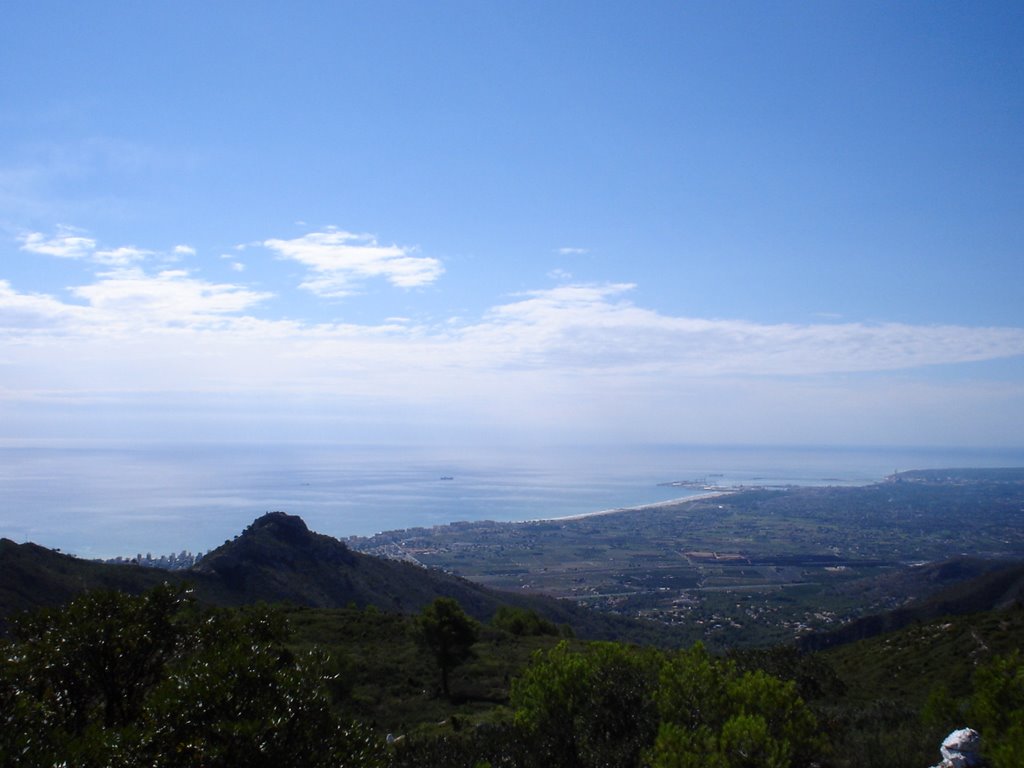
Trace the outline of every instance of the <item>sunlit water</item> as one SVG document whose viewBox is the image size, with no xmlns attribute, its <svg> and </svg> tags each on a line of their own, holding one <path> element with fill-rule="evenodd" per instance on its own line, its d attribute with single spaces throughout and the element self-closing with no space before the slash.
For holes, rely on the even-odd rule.
<svg viewBox="0 0 1024 768">
<path fill-rule="evenodd" d="M 32 541 L 88 557 L 209 550 L 235 535 L 264 511 L 282 510 L 302 516 L 313 530 L 342 538 L 385 530 L 485 519 L 507 521 L 557 517 L 642 505 L 701 493 L 703 489 L 658 485 L 683 480 L 718 485 L 865 484 L 877 481 L 896 470 L 933 467 L 1024 466 L 1024 450 L 1003 450 L 723 447 L 561 448 L 468 450 L 322 446 L 30 447 L 0 446 L 0 535 L 19 542 Z"/>
</svg>

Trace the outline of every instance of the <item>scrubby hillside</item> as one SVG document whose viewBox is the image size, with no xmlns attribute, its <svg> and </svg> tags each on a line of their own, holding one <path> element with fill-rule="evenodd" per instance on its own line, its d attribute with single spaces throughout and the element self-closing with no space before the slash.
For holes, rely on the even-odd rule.
<svg viewBox="0 0 1024 768">
<path fill-rule="evenodd" d="M 41 607 L 60 605 L 89 589 L 110 589 L 137 594 L 161 583 L 166 579 L 166 573 L 131 565 L 109 566 L 101 563 L 81 560 L 32 543 L 18 544 L 10 539 L 0 539 L 0 635 L 5 631 L 8 617 L 16 613 Z"/>
<path fill-rule="evenodd" d="M 492 590 L 443 572 L 354 552 L 337 539 L 310 531 L 302 519 L 279 511 L 262 515 L 235 538 L 208 554 L 195 568 L 170 572 L 125 565 L 109 565 L 81 560 L 30 544 L 19 545 L 5 541 L 0 549 L 0 618 L 31 608 L 59 605 L 89 589 L 110 588 L 136 594 L 163 582 L 190 584 L 200 602 L 216 605 L 236 606 L 262 602 L 325 608 L 373 606 L 385 612 L 415 613 L 439 597 L 453 597 L 476 619 L 487 622 L 504 604 L 532 609 L 551 622 L 568 625 L 581 637 L 672 645 L 688 643 L 688 635 L 654 623 L 636 621 L 583 608 L 561 600 Z"/>
<path fill-rule="evenodd" d="M 1018 606 L 1024 603 L 1024 562 L 987 562 L 955 560 L 930 566 L 922 571 L 922 577 L 950 584 L 925 598 L 901 609 L 860 618 L 831 632 L 808 635 L 799 639 L 799 646 L 805 650 L 821 650 L 899 630 L 912 624 L 930 621 L 946 616 L 955 616 Z"/>
</svg>

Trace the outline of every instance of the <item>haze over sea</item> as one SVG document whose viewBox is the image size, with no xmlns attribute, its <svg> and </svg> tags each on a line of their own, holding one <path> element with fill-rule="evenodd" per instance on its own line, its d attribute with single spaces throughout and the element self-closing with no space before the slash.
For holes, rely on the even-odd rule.
<svg viewBox="0 0 1024 768">
<path fill-rule="evenodd" d="M 31 541 L 85 557 L 107 557 L 149 552 L 206 551 L 235 535 L 264 511 L 281 510 L 302 516 L 313 530 L 341 538 L 388 530 L 472 520 L 512 521 L 569 516 L 654 503 L 702 493 L 704 489 L 658 485 L 678 481 L 702 481 L 714 485 L 855 485 L 876 482 L 896 470 L 945 467 L 1024 466 L 1024 449 L 781 447 L 751 446 L 527 447 L 486 450 L 304 444 L 265 446 L 193 444 L 169 446 L 53 444 L 33 445 L 9 443 L 0 447 L 0 534 L 19 542 Z"/>
</svg>

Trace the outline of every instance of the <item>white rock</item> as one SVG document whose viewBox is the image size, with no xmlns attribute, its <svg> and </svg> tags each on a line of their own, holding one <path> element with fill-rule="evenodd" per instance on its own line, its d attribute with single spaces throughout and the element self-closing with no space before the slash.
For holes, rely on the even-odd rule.
<svg viewBox="0 0 1024 768">
<path fill-rule="evenodd" d="M 982 764 L 980 752 L 980 735 L 971 728 L 962 728 L 952 732 L 943 740 L 940 750 L 943 761 L 940 765 L 941 768 L 973 768 Z"/>
</svg>

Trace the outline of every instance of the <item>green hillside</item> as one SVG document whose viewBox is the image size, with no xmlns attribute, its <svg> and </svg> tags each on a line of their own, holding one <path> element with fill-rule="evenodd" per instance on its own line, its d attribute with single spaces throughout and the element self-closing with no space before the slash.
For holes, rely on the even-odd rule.
<svg viewBox="0 0 1024 768">
<path fill-rule="evenodd" d="M 0 620 L 27 609 L 59 605 L 87 590 L 108 588 L 136 594 L 163 582 L 189 585 L 202 603 L 224 606 L 240 606 L 260 602 L 324 608 L 373 606 L 388 613 L 416 613 L 439 596 L 456 599 L 473 618 L 487 622 L 504 604 L 535 610 L 552 623 L 569 625 L 576 635 L 593 639 L 626 640 L 664 645 L 686 644 L 687 636 L 655 622 L 644 622 L 595 611 L 552 598 L 492 590 L 441 571 L 354 552 L 335 538 L 311 532 L 299 517 L 275 511 L 262 516 L 235 538 L 208 554 L 199 565 L 185 571 L 161 571 L 126 565 L 111 565 L 81 560 L 31 544 L 18 545 L 5 539 L 0 546 Z"/>
<path fill-rule="evenodd" d="M 1014 655 L 1024 641 L 1024 567 L 1019 562 L 964 558 L 881 572 L 843 582 L 850 596 L 905 595 L 905 605 L 793 643 L 712 654 L 694 646 L 694 627 L 646 623 L 546 597 L 493 590 L 444 572 L 355 552 L 338 540 L 309 531 L 301 518 L 270 512 L 184 573 L 84 561 L 30 544 L 0 543 L 0 612 L 11 635 L 0 668 L 0 703 L 7 727 L 0 749 L 3 765 L 49 765 L 72 749 L 74 766 L 136 765 L 141 758 L 159 765 L 263 764 L 249 747 L 266 743 L 271 765 L 312 765 L 467 766 L 632 766 L 818 766 L 822 768 L 897 768 L 935 764 L 939 740 L 956 726 L 975 725 L 992 746 L 993 768 L 1017 766 L 1012 713 L 1024 711 L 1024 667 Z M 451 598 L 478 623 L 468 655 L 458 659 L 445 679 L 422 631 L 420 615 L 440 598 Z M 310 703 L 310 730 L 280 706 L 291 697 Z M 202 720 L 187 714 L 208 699 L 219 703 Z M 316 752 L 317 733 L 331 733 L 328 751 Z M 176 762 L 167 749 L 196 757 Z M 193 727 L 193 743 L 174 741 Z M 699 701 L 704 715 L 685 715 Z M 796 719 L 775 722 L 776 710 Z M 45 612 L 17 619 L 33 607 Z M 913 483 L 949 482 L 928 477 Z M 284 731 L 265 731 L 275 721 Z"/>
</svg>

